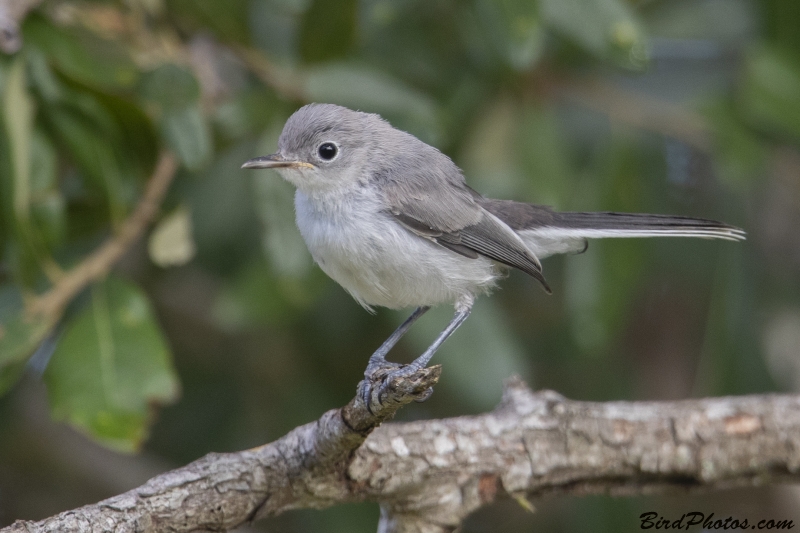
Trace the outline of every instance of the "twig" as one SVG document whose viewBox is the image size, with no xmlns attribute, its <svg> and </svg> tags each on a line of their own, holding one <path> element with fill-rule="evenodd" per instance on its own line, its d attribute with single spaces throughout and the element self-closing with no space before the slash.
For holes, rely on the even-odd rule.
<svg viewBox="0 0 800 533">
<path fill-rule="evenodd" d="M 139 237 L 156 215 L 159 207 L 177 170 L 177 161 L 171 153 L 163 152 L 138 204 L 132 213 L 122 224 L 118 232 L 75 267 L 60 277 L 57 283 L 47 292 L 31 301 L 27 311 L 33 315 L 41 315 L 52 321 L 57 320 L 71 300 L 90 283 L 106 276 L 113 266 Z"/>
<path fill-rule="evenodd" d="M 43 0 L 0 0 L 0 50 L 8 55 L 16 52 L 22 47 L 22 41 L 20 29 L 21 24 L 28 12 L 38 6 Z"/>
<path fill-rule="evenodd" d="M 261 52 L 252 48 L 239 45 L 229 45 L 250 71 L 254 74 L 266 85 L 285 98 L 296 101 L 303 102 L 308 101 L 308 96 L 303 89 L 302 78 L 302 73 L 298 71 L 279 67 L 272 62 Z"/>
<path fill-rule="evenodd" d="M 249 521 L 299 508 L 322 508 L 345 502 L 374 501 L 382 505 L 380 532 L 452 532 L 468 514 L 499 497 L 513 497 L 520 501 L 545 495 L 603 493 L 626 495 L 670 490 L 719 489 L 800 480 L 800 396 L 767 395 L 664 402 L 628 402 L 596 403 L 571 401 L 549 391 L 533 393 L 519 380 L 511 380 L 497 410 L 478 416 L 385 425 L 371 429 L 438 379 L 438 369 L 426 369 L 412 381 L 395 383 L 382 411 L 372 416 L 360 400 L 353 400 L 345 408 L 329 411 L 316 422 L 297 428 L 276 442 L 251 450 L 227 454 L 211 454 L 185 467 L 157 476 L 141 487 L 112 498 L 38 522 L 19 521 L 0 533 L 127 531 L 150 532 L 227 531 Z"/>
</svg>

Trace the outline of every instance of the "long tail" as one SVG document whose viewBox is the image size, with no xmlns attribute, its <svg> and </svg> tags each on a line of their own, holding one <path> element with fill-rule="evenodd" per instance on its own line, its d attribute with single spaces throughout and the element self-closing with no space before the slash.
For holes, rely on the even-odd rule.
<svg viewBox="0 0 800 533">
<path fill-rule="evenodd" d="M 741 229 L 718 221 L 678 216 L 606 212 L 556 212 L 546 207 L 509 201 L 485 200 L 483 206 L 515 230 L 539 259 L 558 253 L 580 252 L 586 249 L 589 238 L 668 237 L 692 237 L 722 239 L 734 241 L 744 240 L 746 233 Z"/>
</svg>

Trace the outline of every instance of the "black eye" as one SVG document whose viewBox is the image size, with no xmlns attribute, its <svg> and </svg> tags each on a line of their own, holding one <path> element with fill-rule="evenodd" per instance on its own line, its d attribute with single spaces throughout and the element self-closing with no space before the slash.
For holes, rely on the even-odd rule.
<svg viewBox="0 0 800 533">
<path fill-rule="evenodd" d="M 334 143 L 330 142 L 325 142 L 318 147 L 318 154 L 321 159 L 326 161 L 330 161 L 334 159 L 338 152 L 338 148 Z"/>
</svg>

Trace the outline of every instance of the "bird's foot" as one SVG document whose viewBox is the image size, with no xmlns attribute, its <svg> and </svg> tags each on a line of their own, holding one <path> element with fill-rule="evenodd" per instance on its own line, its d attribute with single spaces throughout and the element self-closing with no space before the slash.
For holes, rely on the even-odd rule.
<svg viewBox="0 0 800 533">
<path fill-rule="evenodd" d="M 437 382 L 441 369 L 441 365 L 425 368 L 413 363 L 406 365 L 380 360 L 371 360 L 365 372 L 365 378 L 359 385 L 359 396 L 371 414 L 376 415 L 391 404 L 404 403 L 411 401 L 422 402 L 428 399 L 433 392 L 433 385 Z"/>
</svg>

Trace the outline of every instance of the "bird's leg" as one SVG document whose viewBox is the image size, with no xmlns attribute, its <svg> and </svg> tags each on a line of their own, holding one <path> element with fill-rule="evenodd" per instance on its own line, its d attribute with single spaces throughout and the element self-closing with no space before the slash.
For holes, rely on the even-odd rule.
<svg viewBox="0 0 800 533">
<path fill-rule="evenodd" d="M 397 328 L 371 356 L 364 374 L 366 379 L 363 382 L 363 386 L 360 390 L 364 403 L 371 412 L 370 399 L 372 394 L 371 379 L 377 372 L 384 370 L 387 375 L 401 365 L 394 363 L 389 363 L 386 359 L 387 354 L 410 328 L 417 319 L 431 308 L 428 306 L 420 306 Z"/>
<path fill-rule="evenodd" d="M 449 324 L 426 350 L 426 351 L 411 363 L 388 372 L 383 379 L 383 384 L 378 392 L 377 399 L 379 403 L 384 391 L 391 381 L 395 379 L 409 376 L 425 368 L 432 357 L 444 341 L 451 336 L 460 325 L 467 319 L 471 312 L 472 302 L 457 306 L 456 312 Z M 387 350 L 393 346 L 416 318 L 425 312 L 428 308 L 419 308 L 383 345 L 389 344 Z M 372 357 L 364 375 L 369 379 L 365 381 L 366 385 L 362 392 L 365 403 L 369 407 L 372 394 L 372 390 L 369 381 L 370 376 L 379 368 L 380 363 L 376 361 L 374 368 Z M 430 389 L 416 401 L 423 401 L 431 395 L 433 389 Z M 381 355 L 383 366 L 387 364 Z M 381 346 L 376 354 L 382 350 L 384 346 Z M 400 332 L 396 339 L 391 338 Z"/>
<path fill-rule="evenodd" d="M 400 339 L 410 328 L 417 319 L 431 308 L 427 306 L 421 306 L 416 309 L 384 342 L 371 356 L 365 371 L 365 376 L 368 376 L 379 368 L 387 366 L 386 355 L 396 344 Z"/>
<path fill-rule="evenodd" d="M 431 358 L 445 340 L 451 336 L 455 331 L 469 316 L 471 312 L 471 306 L 457 311 L 448 325 L 435 340 L 426 350 L 426 351 L 411 363 L 405 366 L 399 371 L 407 375 L 411 374 L 426 367 Z"/>
</svg>

